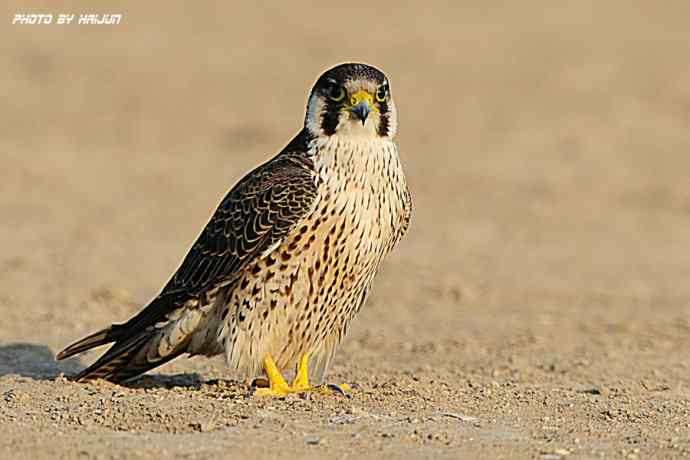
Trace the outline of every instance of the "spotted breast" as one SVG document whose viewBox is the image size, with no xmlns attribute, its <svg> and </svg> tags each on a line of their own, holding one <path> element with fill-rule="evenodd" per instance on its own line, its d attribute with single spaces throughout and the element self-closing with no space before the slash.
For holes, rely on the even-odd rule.
<svg viewBox="0 0 690 460">
<path fill-rule="evenodd" d="M 294 228 L 284 241 L 247 269 L 228 295 L 225 304 L 218 307 L 224 320 L 219 323 L 218 340 L 225 351 L 229 364 L 242 375 L 252 377 L 260 375 L 263 355 L 270 352 L 281 369 L 292 369 L 302 353 L 310 352 L 314 361 L 310 377 L 318 382 L 322 380 L 338 344 L 345 334 L 350 321 L 365 301 L 369 288 L 383 258 L 401 238 L 408 225 L 410 213 L 410 197 L 395 143 L 385 139 L 358 142 L 334 137 L 313 140 L 308 150 L 313 153 L 314 180 L 318 191 L 311 210 Z"/>
</svg>

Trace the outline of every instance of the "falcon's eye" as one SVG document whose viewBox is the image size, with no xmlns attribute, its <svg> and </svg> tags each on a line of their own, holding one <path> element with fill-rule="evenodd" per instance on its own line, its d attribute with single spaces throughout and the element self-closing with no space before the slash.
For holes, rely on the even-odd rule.
<svg viewBox="0 0 690 460">
<path fill-rule="evenodd" d="M 388 93 L 388 87 L 387 85 L 383 85 L 378 88 L 378 89 L 376 93 L 376 100 L 379 102 L 383 102 L 386 100 Z"/>
<path fill-rule="evenodd" d="M 341 87 L 336 85 L 332 85 L 328 90 L 328 97 L 333 101 L 337 102 L 342 101 L 345 97 L 346 94 L 344 89 Z"/>
</svg>

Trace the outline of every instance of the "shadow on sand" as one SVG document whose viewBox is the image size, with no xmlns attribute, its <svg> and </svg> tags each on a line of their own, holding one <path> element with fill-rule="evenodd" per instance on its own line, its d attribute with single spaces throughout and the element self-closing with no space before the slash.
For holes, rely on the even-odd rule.
<svg viewBox="0 0 690 460">
<path fill-rule="evenodd" d="M 79 359 L 75 357 L 60 361 L 55 360 L 55 353 L 48 347 L 44 345 L 28 343 L 11 343 L 0 345 L 0 378 L 7 375 L 18 375 L 37 380 L 52 380 L 61 375 L 69 378 L 82 370 L 85 366 Z M 223 385 L 225 381 L 216 380 L 205 382 L 198 373 L 182 373 L 169 375 L 162 374 L 144 375 L 130 382 L 123 383 L 123 386 L 133 388 L 173 388 L 177 387 L 200 388 L 202 384 L 213 385 Z M 227 381 L 227 384 L 237 385 L 236 383 Z"/>
<path fill-rule="evenodd" d="M 14 374 L 38 380 L 44 380 L 53 379 L 62 374 L 71 375 L 77 372 L 83 368 L 83 364 L 77 358 L 73 358 L 62 361 L 56 361 L 54 353 L 45 345 L 26 343 L 12 343 L 0 345 L 0 377 L 11 374 Z"/>
</svg>

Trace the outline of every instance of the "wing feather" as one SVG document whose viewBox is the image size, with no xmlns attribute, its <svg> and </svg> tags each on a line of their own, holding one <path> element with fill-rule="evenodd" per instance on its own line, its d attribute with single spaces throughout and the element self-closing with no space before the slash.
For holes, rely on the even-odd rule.
<svg viewBox="0 0 690 460">
<path fill-rule="evenodd" d="M 285 237 L 299 220 L 311 210 L 317 193 L 313 163 L 306 153 L 306 145 L 296 139 L 280 154 L 248 174 L 227 194 L 174 275 L 158 297 L 172 298 L 172 302 L 154 302 L 127 323 L 145 327 L 160 320 L 188 300 L 198 298 L 204 291 L 232 280 L 253 260 Z M 303 145 L 303 149 L 295 150 L 294 144 Z"/>
<path fill-rule="evenodd" d="M 282 241 L 300 220 L 312 209 L 317 193 L 313 164 L 307 152 L 308 136 L 304 130 L 276 157 L 247 174 L 224 198 L 173 276 L 156 298 L 138 314 L 123 324 L 116 324 L 69 347 L 57 357 L 62 358 L 108 343 L 116 342 L 97 362 L 79 374 L 78 378 L 104 377 L 114 380 L 129 378 L 158 365 L 186 351 L 179 348 L 170 351 L 170 357 L 162 356 L 160 362 L 143 365 L 133 362 L 133 358 L 152 336 L 151 327 L 172 317 L 174 313 L 189 302 L 201 299 L 205 292 L 230 283 L 257 258 Z"/>
</svg>

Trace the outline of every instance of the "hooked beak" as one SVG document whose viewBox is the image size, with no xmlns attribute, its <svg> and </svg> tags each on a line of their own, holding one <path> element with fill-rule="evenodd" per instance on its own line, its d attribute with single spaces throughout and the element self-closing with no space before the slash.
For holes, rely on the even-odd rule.
<svg viewBox="0 0 690 460">
<path fill-rule="evenodd" d="M 360 90 L 351 96 L 350 101 L 351 106 L 349 110 L 354 116 L 362 122 L 362 125 L 364 125 L 369 114 L 372 110 L 373 98 L 368 92 Z"/>
<path fill-rule="evenodd" d="M 351 113 L 358 119 L 362 121 L 362 125 L 364 125 L 368 116 L 371 111 L 368 101 L 362 101 L 350 109 Z"/>
</svg>

